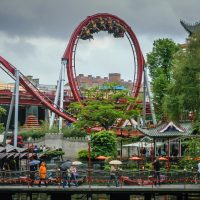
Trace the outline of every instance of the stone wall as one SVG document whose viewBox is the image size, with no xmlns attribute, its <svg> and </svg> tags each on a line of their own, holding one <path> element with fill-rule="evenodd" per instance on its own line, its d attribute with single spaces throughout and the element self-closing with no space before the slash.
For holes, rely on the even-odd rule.
<svg viewBox="0 0 200 200">
<path fill-rule="evenodd" d="M 80 137 L 75 137 L 67 138 L 63 137 L 63 134 L 59 133 L 49 133 L 45 134 L 45 137 L 34 140 L 29 140 L 29 143 L 35 145 L 36 145 L 39 147 L 41 145 L 46 145 L 46 147 L 48 147 L 52 149 L 60 148 L 61 147 L 65 153 L 64 158 L 71 159 L 77 159 L 78 157 L 78 152 L 81 150 L 88 150 L 88 144 L 87 139 L 83 137 L 79 138 Z M 132 155 L 138 153 L 134 151 L 133 152 L 133 148 L 123 148 L 123 157 L 129 157 Z M 120 145 L 118 148 L 118 158 L 120 155 Z"/>
<path fill-rule="evenodd" d="M 32 139 L 30 140 L 29 141 L 30 144 L 37 145 L 38 147 L 41 145 L 45 145 L 45 146 L 50 148 L 51 149 L 62 148 L 65 153 L 64 157 L 71 159 L 75 159 L 78 158 L 78 152 L 81 150 L 87 150 L 88 148 L 88 146 L 87 139 L 83 137 L 84 138 L 71 137 L 73 138 L 67 138 L 63 137 L 63 134 L 57 133 L 47 133 L 45 136 L 45 137 L 39 139 L 33 140 Z"/>
</svg>

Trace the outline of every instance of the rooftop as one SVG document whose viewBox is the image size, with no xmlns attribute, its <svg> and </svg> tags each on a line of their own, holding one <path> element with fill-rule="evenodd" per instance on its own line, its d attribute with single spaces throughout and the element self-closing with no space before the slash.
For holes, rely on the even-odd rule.
<svg viewBox="0 0 200 200">
<path fill-rule="evenodd" d="M 169 122 L 163 123 L 157 126 L 158 127 L 150 128 L 144 128 L 138 127 L 137 129 L 143 133 L 144 135 L 155 138 L 157 137 L 168 138 L 176 137 L 185 136 L 191 135 L 193 130 L 192 127 L 192 123 L 188 121 L 189 122 L 181 122 L 178 124 L 172 123 L 174 122 Z"/>
<path fill-rule="evenodd" d="M 180 20 L 181 25 L 183 26 L 185 30 L 189 33 L 189 37 L 190 36 L 196 31 L 199 29 L 200 29 L 200 22 L 197 22 L 193 24 L 189 24 L 185 22 L 182 20 Z"/>
</svg>

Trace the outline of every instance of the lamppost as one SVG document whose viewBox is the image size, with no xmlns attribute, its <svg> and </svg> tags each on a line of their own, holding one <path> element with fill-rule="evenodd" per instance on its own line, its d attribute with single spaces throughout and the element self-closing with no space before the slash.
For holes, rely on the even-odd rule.
<svg viewBox="0 0 200 200">
<path fill-rule="evenodd" d="M 120 134 L 121 138 L 120 143 L 120 159 L 122 162 L 122 140 L 123 132 L 123 128 L 120 128 Z"/>
<path fill-rule="evenodd" d="M 88 146 L 88 180 L 89 188 L 91 188 L 91 145 L 90 144 L 91 140 L 91 136 L 89 135 L 87 136 Z"/>
</svg>

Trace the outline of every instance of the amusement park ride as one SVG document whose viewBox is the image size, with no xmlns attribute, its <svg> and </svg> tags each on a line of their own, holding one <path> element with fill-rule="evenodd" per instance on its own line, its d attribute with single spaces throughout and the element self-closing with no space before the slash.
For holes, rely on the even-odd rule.
<svg viewBox="0 0 200 200">
<path fill-rule="evenodd" d="M 93 39 L 93 34 L 102 31 L 106 31 L 111 34 L 116 38 L 121 38 L 126 36 L 131 46 L 133 54 L 133 88 L 131 94 L 133 98 L 138 96 L 142 81 L 142 77 L 144 77 L 144 109 L 146 108 L 146 90 L 150 100 L 150 93 L 148 85 L 146 70 L 144 66 L 145 62 L 137 39 L 134 33 L 129 25 L 125 21 L 114 15 L 106 13 L 94 14 L 96 15 L 89 16 L 78 25 L 72 34 L 66 49 L 63 55 L 61 63 L 61 69 L 55 97 L 54 102 L 47 97 L 44 93 L 39 90 L 17 69 L 7 61 L 7 60 L 0 56 L 0 67 L 10 76 L 16 80 L 14 94 L 12 99 L 10 109 L 10 113 L 15 101 L 15 131 L 17 132 L 18 113 L 19 95 L 19 84 L 31 95 L 38 100 L 46 107 L 53 112 L 50 124 L 51 127 L 54 120 L 54 114 L 59 115 L 60 119 L 59 128 L 62 124 L 62 118 L 70 122 L 75 122 L 76 118 L 65 112 L 63 108 L 63 98 L 64 94 L 63 90 L 64 84 L 65 70 L 67 70 L 67 74 L 70 87 L 75 101 L 81 102 L 82 96 L 79 87 L 78 83 L 76 81 L 76 73 L 75 62 L 76 50 L 79 40 L 86 40 Z M 150 101 L 151 114 L 153 114 L 153 106 Z M 154 125 L 156 123 L 155 116 L 152 116 Z M 57 105 L 59 101 L 61 105 Z M 144 116 L 146 111 L 144 110 Z"/>
</svg>

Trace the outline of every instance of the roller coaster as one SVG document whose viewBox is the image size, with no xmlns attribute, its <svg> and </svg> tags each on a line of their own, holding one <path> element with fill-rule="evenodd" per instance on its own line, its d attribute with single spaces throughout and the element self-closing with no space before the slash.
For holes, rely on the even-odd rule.
<svg viewBox="0 0 200 200">
<path fill-rule="evenodd" d="M 131 93 L 131 97 L 137 97 L 141 86 L 143 72 L 144 66 L 144 59 L 137 39 L 135 34 L 130 27 L 125 21 L 114 15 L 106 13 L 101 13 L 86 17 L 76 28 L 72 34 L 64 53 L 62 57 L 62 62 L 65 66 L 67 73 L 69 84 L 75 101 L 81 102 L 82 97 L 79 85 L 76 79 L 76 68 L 75 63 L 77 45 L 79 40 L 88 40 L 93 39 L 93 35 L 98 32 L 103 31 L 108 32 L 108 34 L 112 34 L 114 38 L 120 38 L 127 37 L 132 49 L 133 55 L 133 87 Z M 75 122 L 76 120 L 73 116 L 63 110 L 50 99 L 42 92 L 35 87 L 20 71 L 19 74 L 19 81 L 21 86 L 42 104 L 56 114 L 66 120 L 70 122 Z M 8 75 L 14 79 L 16 78 L 16 68 L 11 64 L 7 60 L 0 56 L 0 66 Z"/>
</svg>

